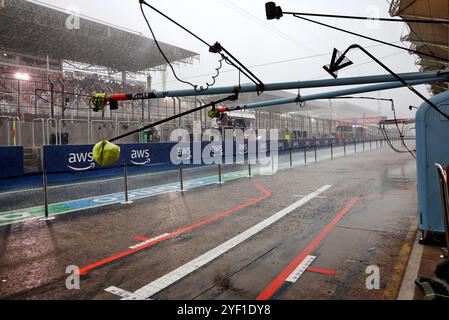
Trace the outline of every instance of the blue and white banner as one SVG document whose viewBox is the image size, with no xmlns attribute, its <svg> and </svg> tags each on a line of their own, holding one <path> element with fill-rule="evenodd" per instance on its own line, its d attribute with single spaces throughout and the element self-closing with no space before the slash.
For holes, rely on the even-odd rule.
<svg viewBox="0 0 449 320">
<path fill-rule="evenodd" d="M 120 144 L 121 152 L 119 160 L 107 168 L 119 167 L 124 165 L 135 166 L 141 166 L 161 164 L 177 164 L 181 163 L 188 164 L 211 164 L 219 158 L 236 158 L 237 156 L 247 158 L 249 154 L 265 154 L 270 152 L 270 141 L 257 141 L 257 148 L 251 150 L 247 140 L 234 142 L 230 151 L 224 142 L 178 142 L 127 144 Z M 44 145 L 43 154 L 44 169 L 48 172 L 60 172 L 83 171 L 106 168 L 95 163 L 92 152 L 93 145 Z M 9 161 L 7 166 L 1 165 L 0 177 L 23 174 L 23 150 L 20 146 L 15 149 L 7 147 L 0 156 Z M 274 151 L 285 151 L 291 148 L 327 147 L 344 143 L 341 139 L 329 139 L 308 139 L 288 141 L 282 140 L 277 141 L 277 147 L 273 144 Z M 346 139 L 346 143 L 353 141 L 353 139 Z"/>
<path fill-rule="evenodd" d="M 23 147 L 19 146 L 14 147 L 0 147 L 0 178 L 20 176 L 24 174 L 24 164 Z"/>
<path fill-rule="evenodd" d="M 98 165 L 94 160 L 92 150 L 94 145 L 49 145 L 44 147 L 43 155 L 44 159 L 44 169 L 48 172 L 86 171 L 88 170 L 106 168 Z M 146 143 L 142 144 L 125 144 L 119 145 L 121 149 L 120 157 L 118 161 L 107 168 L 119 167 L 125 165 L 130 165 L 141 166 L 145 165 L 166 163 L 170 162 L 170 152 L 174 143 Z"/>
<path fill-rule="evenodd" d="M 124 165 L 135 166 L 140 166 L 162 164 L 179 164 L 181 161 L 186 164 L 191 164 L 195 152 L 199 153 L 196 159 L 200 159 L 199 164 L 213 161 L 214 158 L 223 156 L 223 144 L 220 142 L 200 142 L 188 143 L 182 142 L 178 143 L 170 142 L 165 143 L 119 144 L 121 150 L 119 159 L 112 165 L 105 167 L 99 165 L 94 161 L 92 150 L 94 145 L 52 145 L 44 146 L 43 157 L 44 155 L 44 169 L 48 172 L 56 172 L 85 171 L 97 169 L 119 167 Z"/>
</svg>

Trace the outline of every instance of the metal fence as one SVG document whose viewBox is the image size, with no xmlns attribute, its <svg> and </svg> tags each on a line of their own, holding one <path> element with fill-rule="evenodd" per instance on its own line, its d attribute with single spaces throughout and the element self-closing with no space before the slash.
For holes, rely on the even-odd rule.
<svg viewBox="0 0 449 320">
<path fill-rule="evenodd" d="M 208 103 L 208 101 L 196 97 L 155 99 L 149 100 L 119 102 L 118 110 L 107 109 L 100 112 L 93 112 L 90 106 L 90 94 L 95 91 L 114 92 L 116 88 L 107 84 L 95 83 L 81 87 L 77 82 L 69 80 L 29 81 L 16 79 L 0 78 L 0 145 L 20 145 L 38 147 L 45 144 L 79 144 L 88 143 L 136 128 L 145 123 L 150 123 Z M 247 114 L 245 129 L 279 129 L 282 136 L 289 131 L 292 139 L 313 138 L 329 138 L 335 136 L 336 127 L 345 124 L 340 121 L 306 116 L 295 113 L 283 113 L 264 111 L 251 111 L 246 113 L 242 111 L 242 116 Z M 202 110 L 169 122 L 153 130 L 150 141 L 167 141 L 171 130 L 178 127 L 207 129 L 216 126 L 214 119 L 207 118 L 207 110 Z M 365 135 L 370 137 L 379 135 L 377 127 L 367 127 Z M 137 142 L 142 140 L 142 136 L 137 134 L 122 142 Z M 140 86 L 134 90 L 141 90 Z"/>
</svg>

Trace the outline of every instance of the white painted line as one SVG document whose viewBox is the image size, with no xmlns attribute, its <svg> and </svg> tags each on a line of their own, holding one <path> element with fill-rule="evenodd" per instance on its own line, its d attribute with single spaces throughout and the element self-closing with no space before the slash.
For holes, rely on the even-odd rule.
<svg viewBox="0 0 449 320">
<path fill-rule="evenodd" d="M 317 190 L 273 215 L 222 244 L 212 249 L 204 254 L 161 277 L 133 292 L 130 296 L 122 299 L 129 300 L 141 300 L 149 298 L 164 289 L 170 286 L 181 279 L 235 247 L 256 234 L 270 226 L 293 211 L 302 206 L 322 193 L 331 187 L 331 185 L 325 185 Z"/>
<path fill-rule="evenodd" d="M 308 255 L 296 268 L 289 276 L 285 281 L 293 283 L 295 283 L 301 276 L 306 270 L 313 262 L 315 260 L 316 256 L 314 256 Z"/>
<path fill-rule="evenodd" d="M 423 250 L 423 245 L 419 244 L 419 233 L 418 233 L 411 253 L 409 259 L 408 263 L 401 285 L 398 295 L 397 300 L 414 300 L 415 288 L 416 286 L 414 282 L 418 275 L 420 267 Z"/>
<path fill-rule="evenodd" d="M 318 196 L 315 198 L 320 199 L 325 199 L 328 197 L 326 196 Z M 294 195 L 294 197 L 296 197 L 301 198 L 305 196 L 306 195 Z"/>
<path fill-rule="evenodd" d="M 113 294 L 117 295 L 123 298 L 125 298 L 129 297 L 132 293 L 128 291 L 124 290 L 114 286 L 111 286 L 105 289 L 105 291 L 106 291 Z"/>
<path fill-rule="evenodd" d="M 144 241 L 136 244 L 132 246 L 129 247 L 129 249 L 134 249 L 141 246 L 154 241 L 166 236 L 170 234 L 169 233 L 165 233 L 160 235 Z"/>
</svg>

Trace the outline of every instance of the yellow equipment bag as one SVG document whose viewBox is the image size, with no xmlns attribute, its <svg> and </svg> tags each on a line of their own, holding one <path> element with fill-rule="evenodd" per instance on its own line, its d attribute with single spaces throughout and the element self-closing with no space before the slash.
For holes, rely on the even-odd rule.
<svg viewBox="0 0 449 320">
<path fill-rule="evenodd" d="M 102 166 L 106 166 L 110 165 L 114 163 L 119 159 L 120 155 L 120 147 L 106 140 L 104 140 L 99 142 L 94 146 L 93 151 L 93 157 L 96 163 L 97 163 Z"/>
</svg>

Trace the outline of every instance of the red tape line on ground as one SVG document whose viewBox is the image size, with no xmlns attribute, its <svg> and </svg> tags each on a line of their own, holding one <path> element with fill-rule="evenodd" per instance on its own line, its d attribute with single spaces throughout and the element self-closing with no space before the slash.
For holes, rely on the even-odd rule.
<svg viewBox="0 0 449 320">
<path fill-rule="evenodd" d="M 334 218 L 312 241 L 282 272 L 257 296 L 256 300 L 268 300 L 279 288 L 285 281 L 289 276 L 306 257 L 311 254 L 313 250 L 318 247 L 320 243 L 329 233 L 343 217 L 359 200 L 359 198 L 352 198 L 349 202 L 344 209 L 339 212 Z"/>
<path fill-rule="evenodd" d="M 146 241 L 150 239 L 150 238 L 139 236 L 134 236 L 133 239 L 141 241 Z"/>
<path fill-rule="evenodd" d="M 312 272 L 328 275 L 332 275 L 336 274 L 336 271 L 334 270 L 323 269 L 314 267 L 309 267 L 305 270 Z"/>
<path fill-rule="evenodd" d="M 79 270 L 79 275 L 86 275 L 88 271 L 97 268 L 106 264 L 124 257 L 144 249 L 153 245 L 160 242 L 191 230 L 206 224 L 240 210 L 254 204 L 264 200 L 272 196 L 272 194 L 267 190 L 260 185 L 256 183 L 255 185 L 258 189 L 264 193 L 264 196 L 254 199 L 251 201 L 206 219 L 187 227 L 180 229 L 165 236 L 144 244 L 135 248 L 131 249 L 125 251 L 109 257 L 84 267 Z"/>
</svg>

